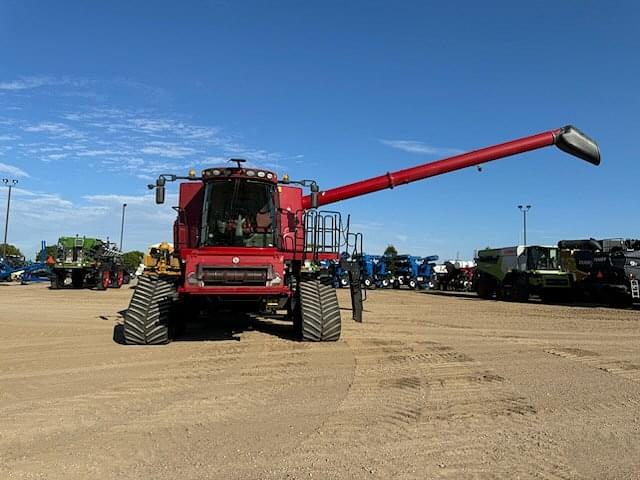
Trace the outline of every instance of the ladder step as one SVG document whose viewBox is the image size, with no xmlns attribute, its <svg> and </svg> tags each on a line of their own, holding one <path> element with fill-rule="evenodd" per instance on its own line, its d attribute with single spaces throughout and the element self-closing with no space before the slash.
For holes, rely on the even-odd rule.
<svg viewBox="0 0 640 480">
<path fill-rule="evenodd" d="M 634 279 L 632 280 L 631 281 L 631 288 L 632 298 L 635 299 L 640 299 L 640 284 L 639 280 L 635 279 Z"/>
</svg>

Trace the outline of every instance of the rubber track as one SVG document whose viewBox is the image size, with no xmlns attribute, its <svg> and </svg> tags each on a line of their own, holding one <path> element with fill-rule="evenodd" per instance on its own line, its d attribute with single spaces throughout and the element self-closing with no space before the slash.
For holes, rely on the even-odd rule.
<svg viewBox="0 0 640 480">
<path fill-rule="evenodd" d="M 341 322 L 340 311 L 336 294 L 335 289 L 330 286 L 322 284 L 319 280 L 303 280 L 300 284 L 300 300 L 302 320 L 302 340 L 307 341 L 338 341 L 341 331 Z"/>
<path fill-rule="evenodd" d="M 165 344 L 169 342 L 169 320 L 172 298 L 175 288 L 173 283 L 155 276 L 144 276 L 140 276 L 128 309 L 124 316 L 124 336 L 126 344 Z"/>
</svg>

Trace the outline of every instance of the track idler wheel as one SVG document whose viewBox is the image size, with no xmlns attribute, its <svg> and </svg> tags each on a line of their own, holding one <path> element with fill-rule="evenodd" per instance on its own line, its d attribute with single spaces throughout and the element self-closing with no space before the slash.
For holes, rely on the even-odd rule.
<svg viewBox="0 0 640 480">
<path fill-rule="evenodd" d="M 125 343 L 142 345 L 147 344 L 165 344 L 170 342 L 170 336 L 174 330 L 171 324 L 171 315 L 175 301 L 174 299 L 176 290 L 174 282 L 154 275 L 144 275 L 140 276 L 129 306 L 124 316 L 124 335 Z"/>
<path fill-rule="evenodd" d="M 301 280 L 299 287 L 299 302 L 298 311 L 299 319 L 298 323 L 303 341 L 338 341 L 341 331 L 341 317 L 336 292 L 331 286 L 323 284 L 320 280 L 315 279 Z"/>
</svg>

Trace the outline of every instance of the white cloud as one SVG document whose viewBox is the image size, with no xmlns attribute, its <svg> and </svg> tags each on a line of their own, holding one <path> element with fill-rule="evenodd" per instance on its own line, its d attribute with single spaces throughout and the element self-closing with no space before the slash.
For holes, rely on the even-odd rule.
<svg viewBox="0 0 640 480">
<path fill-rule="evenodd" d="M 45 77 L 24 77 L 19 79 L 10 81 L 0 82 L 0 90 L 22 90 L 26 89 L 37 88 L 48 84 L 48 79 Z"/>
<path fill-rule="evenodd" d="M 140 205 L 150 201 L 153 197 L 153 195 L 138 196 L 109 194 L 103 194 L 99 195 L 89 195 L 82 197 L 91 203 L 103 204 L 107 204 L 111 205 L 115 204 L 120 206 L 125 203 L 129 205 L 136 204 Z"/>
<path fill-rule="evenodd" d="M 54 122 L 42 122 L 35 125 L 30 125 L 22 128 L 24 131 L 32 133 L 46 133 L 60 137 L 78 139 L 87 137 L 84 133 L 76 131 L 65 124 Z"/>
<path fill-rule="evenodd" d="M 79 78 L 63 77 L 33 76 L 29 76 L 27 77 L 20 77 L 14 80 L 0 82 L 0 90 L 12 91 L 16 91 L 32 89 L 50 86 L 63 86 L 82 87 L 86 86 L 89 82 L 88 80 Z"/>
<path fill-rule="evenodd" d="M 169 158 L 183 158 L 192 155 L 198 151 L 193 148 L 162 142 L 154 142 L 156 143 L 151 143 L 147 146 L 141 149 L 142 153 L 150 155 L 156 155 Z"/>
<path fill-rule="evenodd" d="M 459 149 L 438 147 L 432 146 L 419 141 L 409 140 L 386 140 L 382 139 L 380 142 L 390 147 L 412 153 L 434 155 L 453 155 L 461 153 L 463 152 Z"/>
<path fill-rule="evenodd" d="M 16 177 L 29 177 L 29 174 L 23 170 L 15 166 L 3 163 L 0 163 L 0 173 L 5 174 Z"/>
<path fill-rule="evenodd" d="M 8 134 L 6 135 L 0 135 L 0 141 L 6 141 L 19 140 L 17 139 L 21 138 L 16 135 L 12 135 Z"/>
</svg>

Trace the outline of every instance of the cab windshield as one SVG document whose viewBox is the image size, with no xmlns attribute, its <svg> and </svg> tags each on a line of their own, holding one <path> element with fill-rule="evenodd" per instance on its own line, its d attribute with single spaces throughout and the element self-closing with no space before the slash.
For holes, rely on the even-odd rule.
<svg viewBox="0 0 640 480">
<path fill-rule="evenodd" d="M 554 270 L 558 269 L 558 252 L 557 248 L 533 246 L 528 248 L 527 268 L 531 270 Z"/>
<path fill-rule="evenodd" d="M 225 246 L 270 247 L 275 245 L 275 211 L 274 198 L 275 188 L 273 184 L 247 179 L 231 178 L 213 181 L 207 184 L 205 190 L 201 239 L 202 246 Z"/>
</svg>

